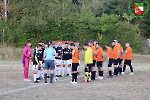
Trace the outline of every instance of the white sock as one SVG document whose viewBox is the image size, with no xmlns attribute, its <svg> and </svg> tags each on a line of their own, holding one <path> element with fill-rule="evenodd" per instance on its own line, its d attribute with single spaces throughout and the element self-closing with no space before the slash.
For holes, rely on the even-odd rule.
<svg viewBox="0 0 150 100">
<path fill-rule="evenodd" d="M 34 74 L 33 78 L 34 76 L 34 83 L 36 81 L 37 75 L 38 74 Z"/>
<path fill-rule="evenodd" d="M 36 76 L 36 78 L 39 78 L 40 76 L 40 71 L 38 69 Z"/>
<path fill-rule="evenodd" d="M 44 76 L 44 70 L 41 70 L 40 73 L 43 78 Z"/>
<path fill-rule="evenodd" d="M 55 67 L 55 75 L 57 75 L 58 71 L 58 67 Z"/>
<path fill-rule="evenodd" d="M 58 75 L 62 75 L 60 73 L 60 67 L 58 67 Z"/>
<path fill-rule="evenodd" d="M 62 75 L 64 75 L 64 71 L 65 67 L 62 67 Z"/>
<path fill-rule="evenodd" d="M 67 72 L 67 74 L 71 75 L 71 69 L 72 68 L 68 67 Z"/>
</svg>

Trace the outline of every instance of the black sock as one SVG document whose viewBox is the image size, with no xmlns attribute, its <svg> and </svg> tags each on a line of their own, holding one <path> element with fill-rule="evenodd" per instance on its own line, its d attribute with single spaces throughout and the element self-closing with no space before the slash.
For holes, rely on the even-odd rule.
<svg viewBox="0 0 150 100">
<path fill-rule="evenodd" d="M 113 75 L 117 74 L 116 73 L 116 68 L 114 68 L 114 74 Z"/>
<path fill-rule="evenodd" d="M 103 78 L 103 71 L 101 71 L 101 75 Z"/>
<path fill-rule="evenodd" d="M 54 74 L 52 74 L 54 73 L 50 74 L 50 83 L 54 82 L 53 81 Z"/>
<path fill-rule="evenodd" d="M 72 83 L 74 81 L 75 77 L 75 73 L 72 73 Z"/>
<path fill-rule="evenodd" d="M 94 80 L 95 80 L 96 72 L 97 71 L 95 71 L 91 72 L 92 76 L 91 74 L 91 79 Z"/>
<path fill-rule="evenodd" d="M 133 68 L 132 65 L 129 65 L 131 72 L 133 72 Z"/>
<path fill-rule="evenodd" d="M 126 69 L 126 65 L 124 65 L 123 70 L 124 73 Z"/>
<path fill-rule="evenodd" d="M 122 67 L 120 67 L 119 70 L 120 74 L 122 71 Z"/>
<path fill-rule="evenodd" d="M 46 84 L 47 82 L 47 73 L 44 73 L 44 80 Z"/>
<path fill-rule="evenodd" d="M 99 76 L 101 76 L 101 71 L 99 71 Z"/>
<path fill-rule="evenodd" d="M 112 71 L 109 71 L 109 76 L 112 76 Z"/>
<path fill-rule="evenodd" d="M 116 75 L 117 77 L 118 73 L 118 68 L 115 68 L 114 71 L 114 75 Z"/>
<path fill-rule="evenodd" d="M 75 79 L 75 82 L 77 82 L 77 73 L 74 73 L 75 78 L 74 76 Z"/>
</svg>

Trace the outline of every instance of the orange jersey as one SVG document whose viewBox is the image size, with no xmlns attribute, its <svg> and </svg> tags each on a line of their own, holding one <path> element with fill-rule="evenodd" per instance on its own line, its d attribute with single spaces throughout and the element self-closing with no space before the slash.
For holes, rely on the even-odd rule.
<svg viewBox="0 0 150 100">
<path fill-rule="evenodd" d="M 91 50 L 92 48 L 93 53 L 97 51 L 96 50 L 95 46 L 91 46 Z M 93 60 L 96 60 L 96 55 L 94 54 L 93 56 Z"/>
<path fill-rule="evenodd" d="M 113 52 L 114 58 L 117 58 L 118 56 L 118 50 L 120 50 L 120 45 L 118 44 L 117 43 L 114 47 Z"/>
<path fill-rule="evenodd" d="M 123 48 L 124 47 L 120 46 L 120 59 L 123 59 Z"/>
<path fill-rule="evenodd" d="M 103 50 L 100 46 L 96 51 L 97 53 L 97 61 L 103 61 Z"/>
<path fill-rule="evenodd" d="M 112 48 L 110 47 L 108 47 L 107 50 L 107 54 L 109 58 L 114 59 L 113 52 Z"/>
<path fill-rule="evenodd" d="M 132 48 L 131 47 L 127 47 L 126 49 L 126 53 L 125 58 L 127 60 L 132 60 Z"/>
<path fill-rule="evenodd" d="M 72 53 L 72 63 L 79 63 L 79 52 L 77 48 L 75 47 L 74 46 Z"/>
</svg>

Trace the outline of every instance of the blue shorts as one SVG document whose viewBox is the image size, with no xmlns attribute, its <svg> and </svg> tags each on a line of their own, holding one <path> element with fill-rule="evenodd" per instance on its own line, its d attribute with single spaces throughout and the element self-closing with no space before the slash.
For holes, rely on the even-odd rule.
<svg viewBox="0 0 150 100">
<path fill-rule="evenodd" d="M 54 70 L 55 69 L 54 60 L 46 60 L 45 63 L 45 67 L 44 68 L 48 70 L 51 69 L 49 70 Z"/>
</svg>

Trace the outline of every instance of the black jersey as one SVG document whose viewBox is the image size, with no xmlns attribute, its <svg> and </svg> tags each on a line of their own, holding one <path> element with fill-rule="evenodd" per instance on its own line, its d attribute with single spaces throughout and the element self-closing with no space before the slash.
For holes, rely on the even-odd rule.
<svg viewBox="0 0 150 100">
<path fill-rule="evenodd" d="M 34 59 L 33 64 L 36 65 L 37 65 L 37 63 L 35 59 L 36 56 L 38 60 L 38 61 L 42 61 L 42 50 L 36 50 L 34 53 Z"/>
<path fill-rule="evenodd" d="M 35 62 L 36 62 L 35 60 L 35 56 L 38 52 L 39 59 L 38 57 L 38 60 L 43 62 L 43 57 L 45 48 L 43 46 L 41 50 L 37 50 L 37 47 L 35 47 L 34 52 L 34 56 L 33 57 Z M 34 65 L 34 62 L 33 63 Z"/>
<path fill-rule="evenodd" d="M 63 51 L 63 55 L 62 60 L 69 60 L 70 58 L 70 52 L 71 52 L 69 48 L 64 48 Z"/>
<path fill-rule="evenodd" d="M 57 46 L 59 47 L 55 48 L 56 52 L 58 55 L 59 56 L 54 58 L 56 59 L 61 59 L 62 55 L 63 48 L 61 46 Z"/>
<path fill-rule="evenodd" d="M 73 49 L 69 48 L 70 49 L 69 56 L 71 60 L 72 58 L 72 53 Z"/>
</svg>

